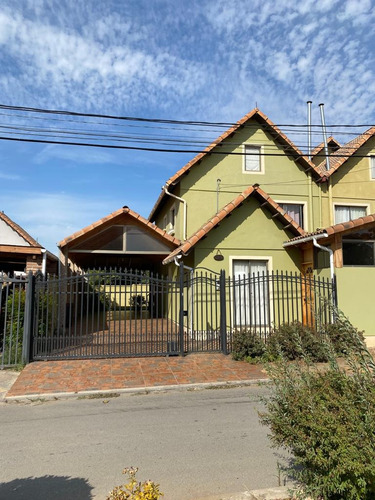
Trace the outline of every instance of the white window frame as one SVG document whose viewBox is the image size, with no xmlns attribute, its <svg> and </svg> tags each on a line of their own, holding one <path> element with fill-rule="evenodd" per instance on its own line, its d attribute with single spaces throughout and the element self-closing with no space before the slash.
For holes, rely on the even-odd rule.
<svg viewBox="0 0 375 500">
<path fill-rule="evenodd" d="M 369 173 L 370 181 L 375 181 L 375 153 L 368 155 L 369 161 Z"/>
<path fill-rule="evenodd" d="M 259 175 L 264 175 L 265 171 L 264 164 L 264 149 L 263 145 L 259 144 L 248 143 L 244 143 L 243 146 L 243 162 L 242 169 L 244 174 Z M 259 149 L 259 159 L 260 167 L 259 171 L 254 171 L 246 170 L 246 147 L 250 147 Z"/>
<path fill-rule="evenodd" d="M 334 216 L 334 223 L 336 224 L 339 222 L 336 222 L 336 208 L 337 206 L 352 207 L 364 207 L 366 211 L 366 214 L 364 215 L 368 215 L 369 213 L 370 208 L 370 204 L 366 203 L 353 203 L 339 202 L 335 202 L 334 204 L 333 202 Z"/>
<path fill-rule="evenodd" d="M 229 274 L 234 280 L 234 275 L 233 271 L 234 267 L 234 261 L 238 260 L 253 261 L 267 261 L 267 272 L 271 275 L 273 268 L 273 259 L 271 256 L 253 255 L 229 255 Z M 274 308 L 270 307 L 269 314 L 269 324 L 265 325 L 258 325 L 254 326 L 254 329 L 260 329 L 265 328 L 271 330 L 274 318 L 273 317 L 273 309 Z M 231 313 L 231 317 L 234 318 L 235 305 L 234 296 L 234 288 L 232 285 L 231 290 L 231 299 L 230 303 Z M 273 292 L 272 283 L 269 283 L 269 298 L 270 304 L 273 299 Z M 242 325 L 233 325 L 234 328 L 240 327 Z"/>
<path fill-rule="evenodd" d="M 283 204 L 300 205 L 302 206 L 303 218 L 303 227 L 302 227 L 305 231 L 309 231 L 308 222 L 308 215 L 307 202 L 303 201 L 289 200 L 275 200 L 278 205 Z M 282 208 L 281 206 L 282 210 L 285 210 Z"/>
</svg>

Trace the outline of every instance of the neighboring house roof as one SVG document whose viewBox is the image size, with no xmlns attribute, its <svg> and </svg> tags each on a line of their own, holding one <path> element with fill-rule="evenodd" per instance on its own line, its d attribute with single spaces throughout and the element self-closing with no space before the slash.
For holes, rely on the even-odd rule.
<svg viewBox="0 0 375 500">
<path fill-rule="evenodd" d="M 336 148 L 335 150 L 339 149 L 342 145 L 332 136 L 330 136 L 327 140 L 327 146 L 333 148 L 331 149 Z M 323 152 L 324 154 L 324 142 L 322 142 L 314 148 L 311 152 L 311 156 L 312 158 L 319 154 Z M 324 159 L 322 156 L 322 161 L 324 161 Z"/>
<path fill-rule="evenodd" d="M 163 264 L 166 264 L 172 261 L 178 254 L 187 255 L 192 248 L 225 218 L 230 215 L 233 210 L 241 206 L 244 201 L 251 196 L 256 196 L 261 202 L 261 206 L 266 206 L 274 214 L 279 215 L 281 220 L 285 223 L 285 228 L 288 228 L 296 234 L 301 235 L 306 235 L 305 231 L 265 192 L 256 184 L 249 187 L 239 195 L 232 201 L 226 205 L 210 219 L 199 229 L 163 260 Z"/>
<path fill-rule="evenodd" d="M 330 154 L 329 161 L 330 170 L 326 170 L 326 162 L 325 160 L 316 167 L 317 171 L 318 171 L 322 178 L 328 178 L 336 171 L 347 161 L 356 154 L 359 148 L 366 144 L 367 141 L 374 137 L 375 133 L 375 127 L 371 127 L 366 131 L 344 145 L 334 152 Z"/>
<path fill-rule="evenodd" d="M 192 167 L 198 163 L 217 146 L 243 126 L 249 119 L 255 119 L 259 122 L 267 127 L 266 130 L 280 143 L 289 147 L 285 151 L 295 157 L 297 162 L 306 170 L 312 170 L 315 174 L 317 178 L 320 178 L 315 166 L 294 144 L 270 119 L 257 108 L 255 108 L 247 114 L 226 131 L 173 175 L 165 184 L 166 187 L 177 184 L 183 175 L 187 173 Z M 149 220 L 152 220 L 165 194 L 164 189 L 160 194 L 149 216 Z"/>
<path fill-rule="evenodd" d="M 181 244 L 180 240 L 170 235 L 165 231 L 161 229 L 151 222 L 129 208 L 130 207 L 125 206 L 124 207 L 104 217 L 90 225 L 76 232 L 70 236 L 64 239 L 58 243 L 58 247 L 62 248 L 68 245 L 95 229 L 123 214 L 127 214 L 136 221 L 146 227 L 153 232 L 166 241 L 168 243 L 176 246 Z"/>
<path fill-rule="evenodd" d="M 375 222 L 375 214 L 371 214 L 356 219 L 341 223 L 336 224 L 323 229 L 319 229 L 314 232 L 307 233 L 288 240 L 287 244 L 293 244 L 298 245 L 306 242 L 306 239 L 325 234 L 328 236 L 330 236 L 344 232 L 353 229 L 360 228 L 368 224 Z"/>
<path fill-rule="evenodd" d="M 38 242 L 27 233 L 24 229 L 9 218 L 4 212 L 0 212 L 0 219 L 2 220 L 8 225 L 22 238 L 33 247 L 42 248 L 44 248 Z"/>
</svg>

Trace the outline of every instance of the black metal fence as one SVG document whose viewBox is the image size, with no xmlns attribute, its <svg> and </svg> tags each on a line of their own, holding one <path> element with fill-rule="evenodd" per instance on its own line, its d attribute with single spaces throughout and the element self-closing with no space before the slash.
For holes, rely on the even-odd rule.
<svg viewBox="0 0 375 500">
<path fill-rule="evenodd" d="M 79 275 L 61 279 L 51 278 L 45 281 L 37 281 L 35 287 L 34 332 L 32 344 L 32 359 L 49 359 L 99 357 L 169 355 L 191 352 L 231 352 L 233 332 L 246 329 L 251 330 L 265 340 L 272 329 L 284 323 L 299 321 L 305 324 L 328 323 L 332 321 L 329 304 L 332 299 L 333 287 L 330 280 L 287 273 L 263 273 L 226 278 L 224 271 L 219 274 L 204 270 L 188 270 L 181 265 L 178 279 L 170 279 L 162 276 L 133 271 L 92 271 Z"/>
<path fill-rule="evenodd" d="M 313 326 L 333 322 L 331 306 L 335 290 L 332 280 L 283 272 L 261 273 L 226 278 L 225 272 L 217 273 L 202 269 L 185 269 L 181 264 L 178 276 L 174 279 L 147 272 L 107 270 L 95 270 L 64 278 L 34 276 L 30 273 L 26 280 L 18 280 L 0 276 L 0 369 L 30 360 L 130 356 L 180 355 L 191 352 L 231 352 L 233 333 L 243 330 L 250 330 L 265 340 L 273 328 L 296 321 Z"/>
</svg>

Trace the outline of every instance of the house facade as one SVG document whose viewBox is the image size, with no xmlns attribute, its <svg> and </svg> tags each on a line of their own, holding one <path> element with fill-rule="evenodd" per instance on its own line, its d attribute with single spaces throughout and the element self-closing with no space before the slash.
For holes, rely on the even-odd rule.
<svg viewBox="0 0 375 500">
<path fill-rule="evenodd" d="M 123 245 L 114 251 L 111 235 L 124 242 L 127 229 L 116 229 L 121 233 L 113 233 L 117 215 L 101 221 L 60 242 L 64 263 L 83 268 L 101 262 L 130 264 L 141 269 L 163 270 L 171 276 L 176 276 L 181 262 L 190 268 L 205 268 L 217 272 L 223 269 L 229 277 L 280 270 L 305 274 L 314 273 L 324 276 L 337 276 L 339 306 L 355 324 L 362 314 L 356 304 L 362 302 L 351 300 L 353 280 L 357 282 L 367 301 L 375 300 L 375 289 L 369 285 L 369 277 L 375 276 L 374 237 L 375 220 L 370 215 L 375 213 L 375 128 L 370 129 L 343 146 L 331 136 L 328 141 L 329 162 L 324 155 L 324 144 L 317 145 L 308 159 L 271 120 L 258 109 L 254 109 L 225 132 L 199 154 L 174 174 L 165 184 L 147 220 L 131 214 L 130 208 L 126 216 L 164 246 L 152 251 L 151 247 L 134 250 Z M 357 325 L 365 329 L 366 335 L 375 335 L 371 320 Z M 349 220 L 366 227 L 364 233 L 345 226 Z M 106 242 L 101 247 L 99 232 Z M 320 240 L 320 248 L 314 244 L 314 240 Z M 105 228 L 107 235 L 101 233 Z"/>
</svg>

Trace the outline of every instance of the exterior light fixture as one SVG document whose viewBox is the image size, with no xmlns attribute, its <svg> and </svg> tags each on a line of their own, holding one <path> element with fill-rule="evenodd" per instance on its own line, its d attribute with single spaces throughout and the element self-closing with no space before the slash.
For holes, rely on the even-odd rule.
<svg viewBox="0 0 375 500">
<path fill-rule="evenodd" d="M 224 259 L 224 257 L 218 248 L 217 251 L 214 257 L 214 260 L 219 261 L 223 261 Z"/>
</svg>

